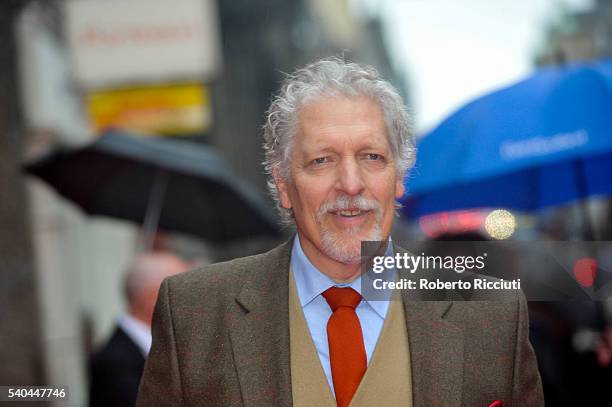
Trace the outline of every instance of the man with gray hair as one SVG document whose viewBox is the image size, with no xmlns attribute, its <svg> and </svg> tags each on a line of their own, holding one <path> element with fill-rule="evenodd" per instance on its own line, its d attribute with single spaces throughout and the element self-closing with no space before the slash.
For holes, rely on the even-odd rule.
<svg viewBox="0 0 612 407">
<path fill-rule="evenodd" d="M 397 201 L 404 193 L 403 177 L 414 161 L 415 151 L 409 117 L 396 90 L 369 67 L 333 58 L 317 61 L 289 75 L 269 108 L 264 129 L 265 168 L 269 176 L 269 187 L 284 223 L 295 225 L 296 233 L 293 239 L 265 254 L 219 263 L 163 281 L 153 323 L 153 344 L 139 391 L 138 406 L 418 406 L 543 406 L 541 385 L 533 352 L 528 340 L 528 323 L 524 298 L 518 295 L 508 300 L 490 303 L 439 301 L 413 301 L 403 295 L 399 300 L 371 301 L 361 295 L 361 242 L 376 240 L 390 256 L 396 249 L 389 240 Z"/>
<path fill-rule="evenodd" d="M 104 406 L 131 407 L 135 405 L 140 379 L 151 344 L 151 335 L 150 330 L 154 307 L 156 302 L 160 285 L 164 278 L 183 272 L 188 268 L 188 264 L 174 254 L 163 252 L 139 254 L 130 264 L 124 276 L 123 287 L 128 310 L 117 320 L 117 326 L 107 343 L 91 358 L 90 407 Z"/>
</svg>

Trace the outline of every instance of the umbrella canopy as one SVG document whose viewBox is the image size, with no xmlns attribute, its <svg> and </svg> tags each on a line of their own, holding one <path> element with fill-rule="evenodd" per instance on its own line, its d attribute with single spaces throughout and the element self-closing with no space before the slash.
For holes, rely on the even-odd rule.
<svg viewBox="0 0 612 407">
<path fill-rule="evenodd" d="M 581 199 L 593 195 L 612 194 L 612 60 L 541 69 L 525 80 L 471 102 L 445 120 L 418 144 L 417 164 L 405 182 L 409 193 L 404 200 L 404 214 L 413 217 L 441 211 L 483 207 L 504 207 L 527 211 Z"/>
<path fill-rule="evenodd" d="M 232 174 L 228 167 L 214 150 L 201 144 L 148 137 L 140 137 L 111 132 L 105 134 L 90 144 L 78 149 L 57 151 L 25 166 L 26 170 L 44 180 L 65 197 L 77 204 L 88 214 L 104 215 L 144 223 L 145 218 L 154 231 L 158 226 L 165 230 L 190 234 L 215 242 L 226 242 L 234 239 L 276 234 L 278 230 L 270 204 L 248 184 Z"/>
</svg>

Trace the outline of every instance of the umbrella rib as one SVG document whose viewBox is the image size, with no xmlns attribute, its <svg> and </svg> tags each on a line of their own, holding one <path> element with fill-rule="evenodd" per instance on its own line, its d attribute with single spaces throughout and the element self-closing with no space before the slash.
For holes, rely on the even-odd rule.
<svg viewBox="0 0 612 407">
<path fill-rule="evenodd" d="M 143 235 L 139 247 L 139 251 L 144 252 L 148 251 L 151 249 L 154 237 L 157 231 L 161 212 L 165 198 L 169 175 L 167 171 L 158 167 L 154 180 L 147 204 L 146 214 L 143 223 Z"/>
</svg>

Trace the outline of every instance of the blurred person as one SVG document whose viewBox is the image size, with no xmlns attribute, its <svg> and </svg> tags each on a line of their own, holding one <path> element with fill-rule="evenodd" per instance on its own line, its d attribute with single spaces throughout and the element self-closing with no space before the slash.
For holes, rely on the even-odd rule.
<svg viewBox="0 0 612 407">
<path fill-rule="evenodd" d="M 206 265 L 212 264 L 213 262 L 210 257 L 203 255 L 201 255 L 194 258 L 188 259 L 189 268 L 192 269 L 200 268 Z"/>
<path fill-rule="evenodd" d="M 165 252 L 153 252 L 140 255 L 132 262 L 124 276 L 124 293 L 127 304 L 127 311 L 118 319 L 117 326 L 108 341 L 91 359 L 91 372 L 90 405 L 94 407 L 100 406 L 133 407 L 136 403 L 138 388 L 145 362 L 151 346 L 151 334 L 150 330 L 153 312 L 160 285 L 164 278 L 180 273 L 188 269 L 188 264 L 173 254 Z"/>
<path fill-rule="evenodd" d="M 403 290 L 401 301 L 369 301 L 361 296 L 361 241 L 381 240 L 389 253 L 403 250 L 391 243 L 389 235 L 395 215 L 396 201 L 404 194 L 403 177 L 414 161 L 414 138 L 401 96 L 372 68 L 332 58 L 317 61 L 289 75 L 269 108 L 264 133 L 265 166 L 269 177 L 269 188 L 284 221 L 297 227 L 295 237 L 270 252 L 204 267 L 163 281 L 153 321 L 153 342 L 139 391 L 138 406 L 400 406 L 543 406 L 543 396 L 534 353 L 528 339 L 528 319 L 525 296 L 512 292 L 505 301 L 411 301 Z"/>
</svg>

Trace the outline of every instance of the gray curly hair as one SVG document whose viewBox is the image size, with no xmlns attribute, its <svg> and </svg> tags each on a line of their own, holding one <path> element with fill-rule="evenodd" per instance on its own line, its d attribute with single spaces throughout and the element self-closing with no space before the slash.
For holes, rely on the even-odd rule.
<svg viewBox="0 0 612 407">
<path fill-rule="evenodd" d="M 266 115 L 266 122 L 264 126 L 264 147 L 265 159 L 263 163 L 268 177 L 267 185 L 284 224 L 291 224 L 293 218 L 292 211 L 282 207 L 274 177 L 275 172 L 286 181 L 290 181 L 289 159 L 293 141 L 297 133 L 299 109 L 307 103 L 324 96 L 342 96 L 349 97 L 366 96 L 376 102 L 382 109 L 398 175 L 402 177 L 412 165 L 415 157 L 415 141 L 410 118 L 401 97 L 393 86 L 382 79 L 376 70 L 371 67 L 345 61 L 336 57 L 319 60 L 300 69 L 284 78 L 280 92 L 274 97 Z"/>
</svg>

